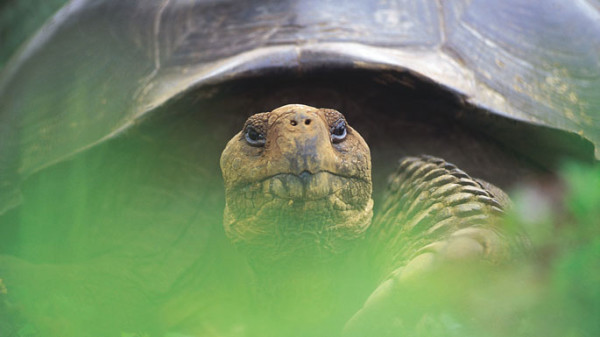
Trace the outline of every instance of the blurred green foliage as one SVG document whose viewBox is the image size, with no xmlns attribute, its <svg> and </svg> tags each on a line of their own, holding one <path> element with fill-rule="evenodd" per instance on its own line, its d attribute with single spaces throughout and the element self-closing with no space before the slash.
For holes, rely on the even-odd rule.
<svg viewBox="0 0 600 337">
<path fill-rule="evenodd" d="M 390 304 L 372 317 L 366 330 L 354 332 L 349 336 L 516 336 L 583 337 L 600 336 L 600 226 L 600 168 L 571 163 L 563 167 L 560 180 L 551 179 L 525 186 L 514 192 L 514 207 L 507 217 L 507 226 L 524 229 L 531 241 L 531 253 L 501 265 L 448 265 L 406 283 L 390 300 Z M 251 331 L 277 331 L 282 323 L 271 317 L 254 316 L 253 312 L 237 312 L 238 306 L 248 300 L 242 300 L 252 281 L 244 278 L 233 258 L 221 258 L 216 265 L 207 265 L 205 271 L 217 270 L 206 276 L 196 271 L 190 284 L 178 283 L 174 286 L 175 294 L 160 314 L 165 321 L 178 321 L 195 312 L 201 312 L 190 324 L 213 329 L 218 336 L 255 336 Z M 48 281 L 42 281 L 53 290 L 48 293 L 32 293 L 23 297 L 39 304 L 39 321 L 49 322 L 58 331 L 65 331 L 61 319 L 67 321 L 82 318 L 82 328 L 100 334 L 111 330 L 108 326 L 95 324 L 93 300 L 83 298 L 73 303 L 58 295 L 67 293 L 79 282 L 76 278 L 70 282 L 68 276 L 77 274 L 72 265 L 57 271 L 62 277 L 48 276 Z M 0 336 L 42 336 L 35 322 L 37 317 L 24 317 L 17 303 L 9 301 L 6 295 L 14 291 L 0 283 Z M 112 312 L 124 315 L 130 306 L 123 305 L 134 289 L 116 289 L 111 296 L 109 287 L 103 296 L 103 306 L 113 306 Z M 150 322 L 141 322 L 139 326 L 149 325 L 146 329 L 121 330 L 120 336 L 163 336 L 150 326 Z M 235 326 L 228 330 L 216 330 L 239 319 L 244 322 L 248 318 L 253 326 Z M 111 266 L 106 268 L 97 280 L 101 282 L 120 282 L 108 277 L 107 271 L 116 269 L 113 262 Z M 196 279 L 214 279 L 219 286 L 193 285 Z M 26 265 L 21 273 L 24 281 L 30 280 Z M 95 290 L 92 283 L 89 279 L 85 286 Z M 219 231 L 211 233 L 215 237 L 224 234 Z M 83 318 L 87 311 L 91 316 L 90 320 Z M 61 307 L 62 312 L 54 312 L 54 307 Z M 143 311 L 139 309 L 140 317 L 147 317 Z M 264 304 L 256 303 L 253 307 L 261 308 Z M 236 273 L 228 274 L 228 269 L 233 269 Z M 178 336 L 178 330 L 174 330 L 172 336 Z M 94 290 L 94 296 L 101 294 Z M 217 214 L 221 209 L 213 209 Z M 103 265 L 89 266 L 95 268 Z"/>
<path fill-rule="evenodd" d="M 508 226 L 524 228 L 531 241 L 532 253 L 505 266 L 467 271 L 454 276 L 464 285 L 465 275 L 478 275 L 480 281 L 470 281 L 471 289 L 463 292 L 461 300 L 451 303 L 450 311 L 463 308 L 458 310 L 465 322 L 476 322 L 463 331 L 464 335 L 483 336 L 562 336 L 583 337 L 600 336 L 600 226 L 600 167 L 574 163 L 569 163 L 561 169 L 561 182 L 546 181 L 519 189 L 513 194 L 515 206 L 506 219 Z M 447 278 L 437 280 L 447 285 Z"/>
<path fill-rule="evenodd" d="M 569 218 L 564 220 L 560 225 L 555 236 L 556 258 L 551 267 L 551 280 L 549 284 L 550 292 L 554 295 L 551 299 L 558 306 L 562 303 L 562 310 L 558 320 L 554 322 L 557 326 L 556 336 L 600 336 L 600 323 L 598 319 L 600 315 L 600 167 L 588 167 L 572 164 L 567 166 L 564 170 L 568 188 L 568 195 L 566 201 L 566 205 Z"/>
</svg>

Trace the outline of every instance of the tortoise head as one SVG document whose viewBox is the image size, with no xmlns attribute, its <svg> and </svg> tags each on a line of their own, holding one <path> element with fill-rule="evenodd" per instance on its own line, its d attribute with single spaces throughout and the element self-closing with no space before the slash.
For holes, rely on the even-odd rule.
<svg viewBox="0 0 600 337">
<path fill-rule="evenodd" d="M 248 118 L 242 130 L 231 139 L 222 154 L 220 163 L 225 183 L 226 203 L 224 218 L 225 231 L 234 244 L 250 257 L 277 260 L 287 257 L 323 257 L 346 249 L 352 241 L 361 237 L 371 222 L 373 202 L 371 198 L 372 188 L 370 150 L 358 132 L 350 127 L 341 113 L 331 109 L 320 109 L 298 104 L 290 104 L 265 113 L 256 114 Z"/>
</svg>

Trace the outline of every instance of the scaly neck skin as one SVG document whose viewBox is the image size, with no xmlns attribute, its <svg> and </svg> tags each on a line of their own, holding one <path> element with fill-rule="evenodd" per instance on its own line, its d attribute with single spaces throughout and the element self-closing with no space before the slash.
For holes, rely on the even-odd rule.
<svg viewBox="0 0 600 337">
<path fill-rule="evenodd" d="M 360 292 L 370 288 L 364 284 L 372 282 L 364 277 L 371 274 L 363 268 L 367 267 L 358 257 L 363 255 L 354 249 L 350 249 L 343 254 L 332 256 L 324 260 L 290 259 L 264 264 L 254 261 L 253 268 L 255 272 L 257 285 L 255 307 L 266 315 L 270 324 L 274 324 L 279 333 L 302 330 L 304 333 L 326 335 L 326 331 L 339 331 L 347 319 L 357 310 L 368 295 Z"/>
<path fill-rule="evenodd" d="M 291 332 L 302 330 L 307 335 L 321 335 L 330 329 L 332 334 L 341 329 L 345 321 L 358 309 L 368 295 L 364 291 L 372 288 L 364 284 L 373 282 L 365 276 L 373 274 L 366 270 L 369 266 L 363 262 L 362 248 L 365 231 L 370 224 L 372 216 L 372 202 L 369 202 L 363 212 L 352 213 L 359 216 L 342 220 L 342 225 L 331 222 L 331 218 L 309 218 L 319 223 L 297 223 L 303 220 L 300 216 L 292 217 L 282 210 L 283 216 L 260 225 L 261 228 L 287 228 L 288 232 L 278 237 L 271 236 L 265 241 L 247 241 L 237 242 L 238 248 L 247 259 L 254 272 L 256 295 L 253 312 L 259 312 L 266 320 L 265 327 L 275 326 L 277 334 L 289 336 Z M 345 229 L 339 232 L 335 229 L 344 225 L 364 229 L 349 236 Z M 238 219 L 232 219 L 226 216 L 224 219 L 237 222 L 235 227 L 249 228 Z M 264 218 L 258 219 L 250 218 L 255 228 L 258 222 L 266 222 Z M 289 230 L 291 228 L 304 228 L 301 233 Z M 311 232 L 310 228 L 320 228 Z M 285 220 L 287 225 L 280 225 Z M 276 230 L 270 233 L 281 232 Z"/>
<path fill-rule="evenodd" d="M 363 237 L 372 220 L 373 212 L 373 201 L 369 198 L 362 203 L 343 211 L 336 210 L 332 203 L 324 201 L 290 203 L 289 200 L 273 199 L 265 206 L 252 208 L 252 212 L 243 212 L 244 208 L 237 207 L 242 212 L 235 212 L 236 208 L 229 206 L 239 198 L 235 195 L 231 204 L 229 198 L 224 215 L 224 224 L 227 234 L 239 250 L 248 258 L 252 265 L 302 265 L 306 262 L 310 265 L 316 265 L 333 257 L 342 255 L 357 243 L 355 242 Z"/>
</svg>

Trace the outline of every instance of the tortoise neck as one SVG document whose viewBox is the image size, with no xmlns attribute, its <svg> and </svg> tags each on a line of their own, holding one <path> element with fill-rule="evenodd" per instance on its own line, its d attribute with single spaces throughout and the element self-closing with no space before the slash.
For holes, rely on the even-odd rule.
<svg viewBox="0 0 600 337">
<path fill-rule="evenodd" d="M 288 207 L 282 207 L 269 214 L 261 213 L 245 217 L 237 216 L 231 212 L 229 205 L 226 206 L 224 214 L 224 225 L 226 233 L 232 242 L 242 254 L 247 257 L 251 264 L 258 269 L 266 269 L 270 272 L 277 270 L 284 270 L 290 266 L 308 266 L 315 267 L 325 264 L 330 260 L 336 261 L 341 256 L 352 250 L 364 237 L 371 223 L 373 215 L 373 199 L 368 199 L 365 203 L 347 211 L 337 211 L 333 213 L 318 213 L 318 209 L 313 212 L 299 209 L 293 211 Z"/>
<path fill-rule="evenodd" d="M 253 266 L 255 271 L 257 286 L 256 294 L 257 298 L 256 305 L 274 322 L 278 322 L 283 330 L 297 331 L 299 327 L 305 332 L 313 329 L 322 333 L 328 329 L 339 331 L 345 322 L 360 306 L 369 294 L 361 294 L 361 289 L 370 289 L 364 286 L 366 282 L 372 282 L 364 278 L 371 273 L 366 272 L 362 260 L 358 260 L 361 255 L 357 250 L 352 250 L 343 254 L 337 255 L 321 261 L 313 260 L 309 261 L 305 260 L 288 261 L 275 264 Z"/>
</svg>

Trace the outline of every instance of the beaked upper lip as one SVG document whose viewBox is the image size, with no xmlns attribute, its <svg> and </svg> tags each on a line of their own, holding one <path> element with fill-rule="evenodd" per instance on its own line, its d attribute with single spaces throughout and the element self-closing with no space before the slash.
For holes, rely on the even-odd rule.
<svg viewBox="0 0 600 337">
<path fill-rule="evenodd" d="M 270 179 L 275 178 L 279 176 L 292 175 L 304 180 L 314 176 L 319 173 L 326 173 L 347 179 L 354 179 L 363 181 L 368 182 L 364 178 L 356 176 L 350 176 L 337 173 L 326 170 L 320 170 L 315 172 L 311 172 L 306 169 L 299 174 L 291 172 L 282 172 L 266 176 L 258 180 L 247 182 L 240 184 L 240 187 L 245 187 L 253 184 L 260 183 Z M 308 174 L 309 176 L 305 176 Z"/>
<path fill-rule="evenodd" d="M 314 173 L 303 171 L 299 174 L 285 172 L 270 175 L 258 180 L 242 183 L 232 187 L 234 190 L 243 191 L 247 189 L 259 191 L 260 190 L 280 198 L 298 200 L 302 199 L 309 200 L 318 200 L 330 195 L 335 194 L 344 189 L 347 184 L 343 181 L 350 180 L 359 181 L 365 183 L 369 183 L 367 179 L 341 175 L 325 170 L 321 170 Z M 325 184 L 322 183 L 324 178 L 327 179 Z"/>
</svg>

